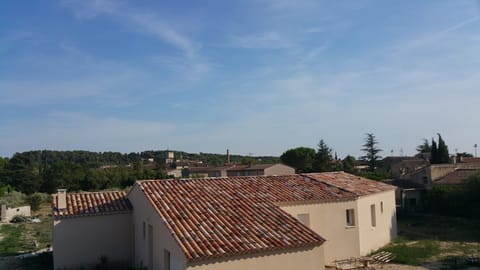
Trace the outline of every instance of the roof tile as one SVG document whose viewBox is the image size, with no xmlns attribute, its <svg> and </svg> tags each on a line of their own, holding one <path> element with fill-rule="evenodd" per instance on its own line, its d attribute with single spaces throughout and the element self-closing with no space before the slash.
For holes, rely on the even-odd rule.
<svg viewBox="0 0 480 270">
<path fill-rule="evenodd" d="M 156 209 L 171 231 L 173 236 L 182 248 L 188 260 L 200 260 L 214 257 L 227 256 L 263 251 L 296 247 L 318 245 L 324 242 L 323 238 L 302 224 L 295 218 L 283 211 L 277 204 L 283 202 L 347 200 L 357 198 L 354 194 L 324 183 L 299 175 L 288 176 L 261 176 L 173 180 L 148 180 L 138 181 L 137 184 Z"/>
<path fill-rule="evenodd" d="M 343 172 L 325 172 L 323 173 L 316 173 L 304 174 L 305 176 L 310 177 L 317 180 L 334 186 L 350 192 L 356 195 L 360 196 L 369 195 L 375 193 L 396 189 L 396 187 L 382 182 L 368 179 Z"/>
<path fill-rule="evenodd" d="M 70 193 L 66 194 L 67 205 L 67 209 L 58 209 L 57 199 L 58 195 L 56 194 L 52 195 L 52 200 L 53 216 L 56 218 L 61 218 L 81 216 L 112 214 L 122 212 L 131 211 L 132 207 L 126 196 L 126 192 L 122 191 L 107 191 L 105 192 L 77 193 Z"/>
</svg>

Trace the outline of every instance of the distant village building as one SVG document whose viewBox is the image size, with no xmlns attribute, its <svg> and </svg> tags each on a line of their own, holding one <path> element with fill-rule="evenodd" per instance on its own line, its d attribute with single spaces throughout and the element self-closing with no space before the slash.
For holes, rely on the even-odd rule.
<svg viewBox="0 0 480 270">
<path fill-rule="evenodd" d="M 396 164 L 404 164 L 404 161 L 410 162 L 412 170 L 405 170 L 408 172 L 398 175 L 395 179 L 386 181 L 388 183 L 398 187 L 396 201 L 397 199 L 398 206 L 408 211 L 422 209 L 423 207 L 422 203 L 425 192 L 435 186 L 456 186 L 463 185 L 470 176 L 480 173 L 480 158 L 466 157 L 461 156 L 457 157 L 453 156 L 452 163 L 446 164 L 427 164 L 423 165 L 414 158 L 411 159 L 407 157 L 407 159 Z M 396 166 L 400 168 L 400 165 Z M 420 167 L 414 167 L 418 165 Z"/>
<path fill-rule="evenodd" d="M 66 193 L 62 191 L 53 196 L 53 243 L 54 269 L 87 267 L 98 263 L 100 257 L 104 256 L 112 263 L 144 267 L 149 270 L 172 269 L 212 270 L 217 269 L 284 269 L 321 270 L 334 260 L 366 255 L 390 242 L 396 235 L 395 187 L 342 172 L 276 176 L 246 176 L 224 178 L 152 180 L 137 181 L 129 192 Z"/>
<path fill-rule="evenodd" d="M 278 163 L 279 164 L 259 164 L 237 165 L 231 165 L 215 167 L 193 167 L 187 168 L 182 171 L 182 176 L 187 178 L 192 177 L 196 178 L 201 177 L 219 177 L 242 176 L 247 176 L 270 175 L 288 175 L 295 174 L 295 168 L 282 164 Z"/>
</svg>

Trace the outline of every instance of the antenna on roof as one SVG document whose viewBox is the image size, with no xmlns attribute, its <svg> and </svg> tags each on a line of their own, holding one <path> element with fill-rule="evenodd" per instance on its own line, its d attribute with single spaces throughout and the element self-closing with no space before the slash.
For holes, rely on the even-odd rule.
<svg viewBox="0 0 480 270">
<path fill-rule="evenodd" d="M 227 158 L 226 165 L 230 165 L 230 155 L 228 147 L 227 149 Z"/>
</svg>

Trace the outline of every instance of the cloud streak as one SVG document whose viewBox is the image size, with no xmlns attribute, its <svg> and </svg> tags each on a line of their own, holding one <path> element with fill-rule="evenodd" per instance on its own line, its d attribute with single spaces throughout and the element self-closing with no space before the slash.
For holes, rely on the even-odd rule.
<svg viewBox="0 0 480 270">
<path fill-rule="evenodd" d="M 200 47 L 200 45 L 180 33 L 176 30 L 174 28 L 175 23 L 166 21 L 161 19 L 150 12 L 138 10 L 130 6 L 127 6 L 125 2 L 120 2 L 104 0 L 69 0 L 64 2 L 64 4 L 72 9 L 78 19 L 90 19 L 98 16 L 105 15 L 114 17 L 123 22 L 126 21 L 132 28 L 141 33 L 145 33 L 182 51 L 187 57 L 191 58 L 195 57 Z"/>
</svg>

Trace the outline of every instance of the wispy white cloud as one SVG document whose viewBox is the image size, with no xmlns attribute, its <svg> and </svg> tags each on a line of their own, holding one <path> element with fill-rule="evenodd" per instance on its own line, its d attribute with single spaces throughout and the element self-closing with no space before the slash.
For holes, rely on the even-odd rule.
<svg viewBox="0 0 480 270">
<path fill-rule="evenodd" d="M 230 45 L 234 47 L 249 49 L 287 49 L 292 47 L 296 44 L 290 39 L 276 32 L 268 32 L 266 33 L 261 33 L 245 35 L 239 35 L 231 37 Z"/>
<path fill-rule="evenodd" d="M 87 19 L 103 15 L 112 16 L 119 19 L 124 24 L 126 20 L 127 25 L 136 31 L 147 34 L 161 41 L 171 45 L 179 49 L 189 57 L 195 57 L 200 47 L 201 46 L 175 29 L 175 22 L 170 22 L 162 19 L 149 11 L 140 10 L 126 4 L 126 2 L 121 2 L 106 0 L 68 0 L 63 3 L 72 9 L 76 16 L 81 19 Z"/>
<path fill-rule="evenodd" d="M 396 47 L 395 51 L 401 52 L 418 49 L 420 48 L 424 48 L 447 38 L 449 34 L 451 34 L 469 25 L 477 23 L 480 21 L 480 16 L 475 16 L 456 23 L 443 29 L 442 30 L 428 33 L 424 33 L 403 43 Z"/>
</svg>

